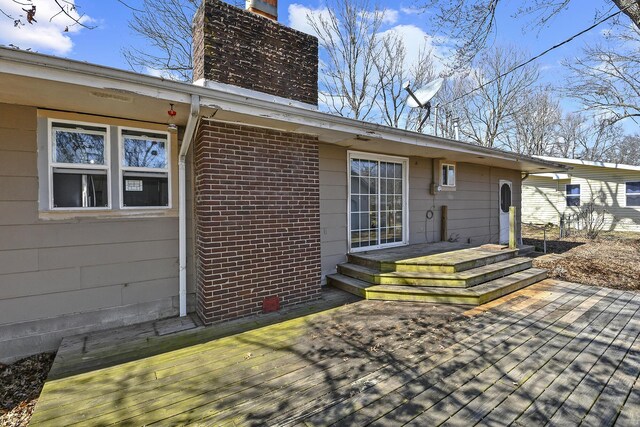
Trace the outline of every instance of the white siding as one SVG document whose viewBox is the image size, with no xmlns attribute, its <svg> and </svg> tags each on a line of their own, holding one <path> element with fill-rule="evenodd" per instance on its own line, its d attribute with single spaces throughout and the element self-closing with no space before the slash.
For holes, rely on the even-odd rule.
<svg viewBox="0 0 640 427">
<path fill-rule="evenodd" d="M 549 223 L 558 224 L 560 215 L 576 213 L 579 208 L 566 206 L 565 191 L 565 184 L 580 184 L 581 190 L 581 205 L 592 200 L 600 200 L 606 211 L 606 217 L 605 230 L 640 232 L 640 207 L 626 207 L 625 181 L 640 181 L 640 171 L 635 171 L 583 165 L 570 165 L 574 168 L 569 172 L 570 180 L 554 180 L 550 178 L 530 176 L 524 183 L 523 194 L 523 222 L 528 223 Z"/>
</svg>

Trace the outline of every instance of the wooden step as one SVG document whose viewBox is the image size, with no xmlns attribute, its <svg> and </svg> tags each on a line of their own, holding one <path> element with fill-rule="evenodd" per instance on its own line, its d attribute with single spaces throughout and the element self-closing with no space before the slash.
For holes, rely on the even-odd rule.
<svg viewBox="0 0 640 427">
<path fill-rule="evenodd" d="M 366 289 L 374 285 L 370 283 L 351 277 L 343 275 L 338 273 L 339 274 L 331 274 L 326 276 L 327 280 L 327 285 L 337 288 L 366 299 L 367 297 L 366 293 Z"/>
<path fill-rule="evenodd" d="M 530 268 L 533 264 L 529 258 L 512 258 L 503 261 L 455 273 L 423 272 L 391 272 L 383 273 L 365 266 L 349 263 L 338 265 L 338 272 L 344 275 L 359 279 L 373 284 L 386 285 L 426 286 L 435 287 L 470 287 Z"/>
<path fill-rule="evenodd" d="M 527 255 L 533 253 L 535 250 L 535 246 L 531 245 L 522 245 L 518 247 L 518 255 L 521 256 Z"/>
<path fill-rule="evenodd" d="M 381 258 L 377 259 L 370 254 L 348 254 L 348 262 L 366 267 L 383 272 L 424 272 L 453 273 L 460 272 L 513 258 L 517 255 L 518 249 L 504 249 L 500 250 L 479 247 L 458 250 L 404 259 L 387 259 Z"/>
<path fill-rule="evenodd" d="M 334 286 L 367 299 L 398 301 L 405 301 L 480 305 L 545 279 L 547 275 L 546 270 L 531 268 L 527 270 L 517 272 L 501 278 L 495 279 L 477 286 L 469 288 L 399 286 L 397 285 L 373 285 L 358 279 L 338 274 L 328 276 L 328 284 Z"/>
</svg>

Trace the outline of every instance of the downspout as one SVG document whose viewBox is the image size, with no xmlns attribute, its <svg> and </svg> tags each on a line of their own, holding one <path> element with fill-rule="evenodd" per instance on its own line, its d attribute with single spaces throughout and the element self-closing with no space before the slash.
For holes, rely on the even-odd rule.
<svg viewBox="0 0 640 427">
<path fill-rule="evenodd" d="M 186 289 L 187 280 L 186 275 L 187 262 L 186 247 L 186 156 L 194 136 L 200 113 L 200 99 L 198 95 L 191 95 L 191 102 L 190 115 L 187 122 L 183 139 L 180 149 L 178 162 L 179 170 L 179 305 L 180 317 L 187 316 L 186 298 L 187 294 Z"/>
</svg>

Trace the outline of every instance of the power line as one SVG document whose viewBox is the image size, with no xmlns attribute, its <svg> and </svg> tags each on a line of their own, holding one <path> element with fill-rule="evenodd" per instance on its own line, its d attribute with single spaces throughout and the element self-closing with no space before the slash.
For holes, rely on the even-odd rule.
<svg viewBox="0 0 640 427">
<path fill-rule="evenodd" d="M 572 41 L 576 38 L 588 32 L 596 27 L 620 14 L 631 6 L 627 6 L 619 11 L 612 14 L 602 19 L 585 29 L 577 33 L 565 40 L 549 48 L 537 55 L 503 73 L 491 80 L 450 101 L 440 104 L 440 106 L 443 106 L 451 104 L 495 82 L 518 69 L 523 67 L 552 51 Z"/>
</svg>

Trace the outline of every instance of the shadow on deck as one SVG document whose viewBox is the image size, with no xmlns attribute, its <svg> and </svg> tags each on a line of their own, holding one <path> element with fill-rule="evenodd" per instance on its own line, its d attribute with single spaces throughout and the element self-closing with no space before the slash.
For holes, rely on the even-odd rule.
<svg viewBox="0 0 640 427">
<path fill-rule="evenodd" d="M 474 425 L 543 424 L 549 420 L 554 424 L 635 425 L 640 415 L 640 315 L 640 294 L 547 280 L 471 310 L 455 305 L 407 304 L 377 301 L 363 301 L 241 332 L 129 362 L 47 381 L 32 421 L 33 425 L 69 425 L 77 422 L 93 425 L 145 425 L 156 423 L 163 425 L 364 425 L 374 422 L 378 425 Z M 164 337 L 181 343 L 187 331 Z M 112 343 L 113 354 L 127 342 Z"/>
</svg>

